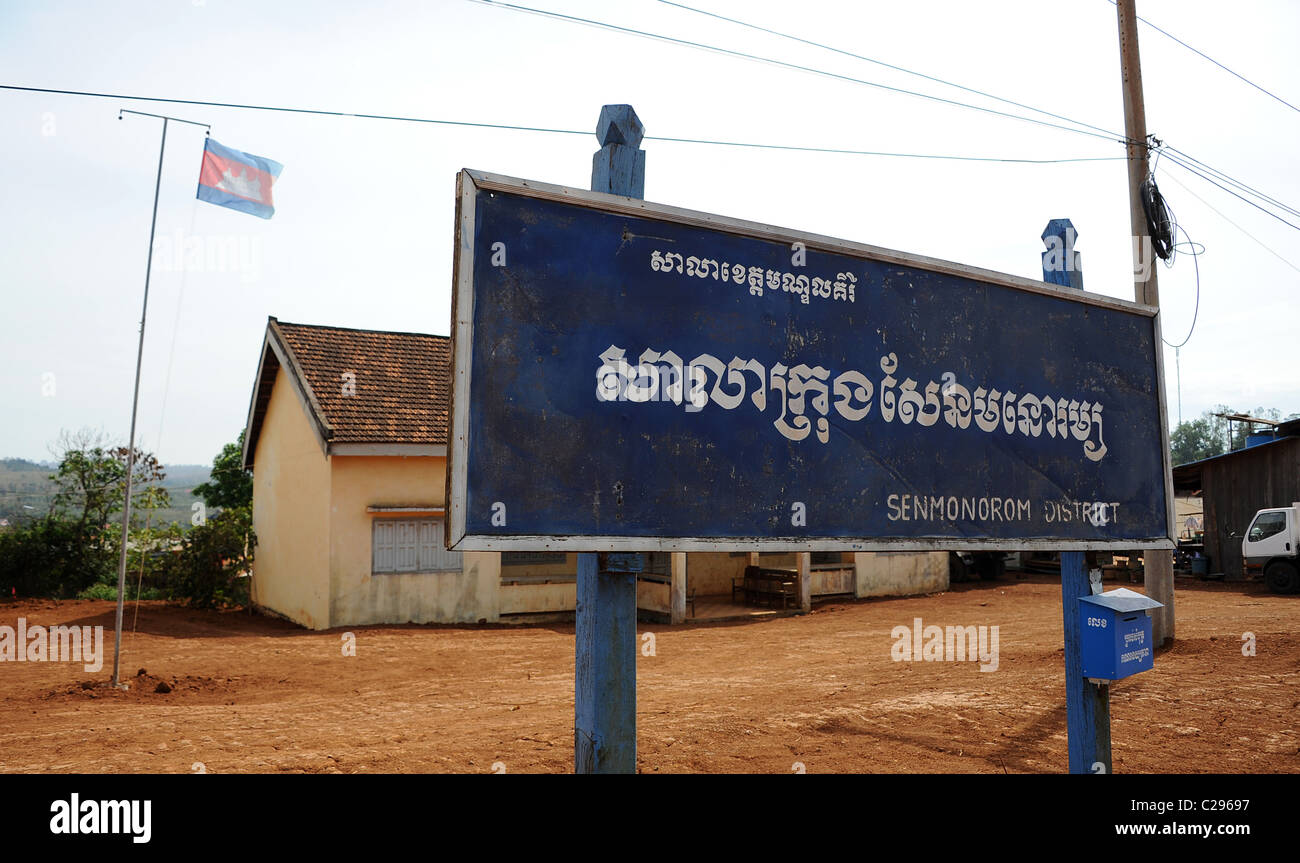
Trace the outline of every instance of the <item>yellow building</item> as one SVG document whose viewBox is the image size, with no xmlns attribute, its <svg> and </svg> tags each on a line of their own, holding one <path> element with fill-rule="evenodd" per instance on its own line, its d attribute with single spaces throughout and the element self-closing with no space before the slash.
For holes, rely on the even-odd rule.
<svg viewBox="0 0 1300 863">
<path fill-rule="evenodd" d="M 253 472 L 253 521 L 258 540 L 250 595 L 256 607 L 315 629 L 376 623 L 492 622 L 574 611 L 576 599 L 576 554 L 449 552 L 443 547 L 450 382 L 450 341 L 447 337 L 294 324 L 268 319 L 248 416 L 243 461 Z M 815 597 L 897 595 L 936 592 L 948 586 L 947 554 L 762 554 L 725 553 L 651 554 L 638 585 L 638 607 L 646 617 L 670 621 L 778 612 L 751 608 L 732 590 L 749 564 L 789 570 L 799 584 L 792 610 L 805 610 Z"/>
</svg>

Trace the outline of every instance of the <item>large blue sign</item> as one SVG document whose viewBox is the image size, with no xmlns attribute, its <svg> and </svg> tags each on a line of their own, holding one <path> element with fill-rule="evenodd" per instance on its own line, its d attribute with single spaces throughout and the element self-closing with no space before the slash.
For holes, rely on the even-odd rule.
<svg viewBox="0 0 1300 863">
<path fill-rule="evenodd" d="M 455 289 L 453 416 L 448 477 L 448 543 L 458 549 L 690 550 L 1057 549 L 1170 547 L 1172 519 L 1157 318 L 1151 308 L 959 265 L 596 193 L 463 172 L 460 178 Z"/>
</svg>

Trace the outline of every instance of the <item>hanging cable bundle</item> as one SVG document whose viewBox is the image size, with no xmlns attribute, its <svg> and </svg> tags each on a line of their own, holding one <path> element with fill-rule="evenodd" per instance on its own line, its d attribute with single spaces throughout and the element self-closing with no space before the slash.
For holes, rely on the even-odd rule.
<svg viewBox="0 0 1300 863">
<path fill-rule="evenodd" d="M 1140 188 L 1143 208 L 1154 253 L 1164 261 L 1168 267 L 1172 267 L 1174 255 L 1181 249 L 1192 255 L 1196 279 L 1196 296 L 1192 322 L 1187 335 L 1182 341 L 1176 344 L 1162 338 L 1165 344 L 1178 350 L 1189 342 L 1195 329 L 1198 318 L 1201 289 L 1198 257 L 1205 252 L 1204 246 L 1192 240 L 1185 230 L 1178 222 L 1176 216 L 1168 206 L 1155 183 L 1154 172 L 1159 163 L 1160 151 L 1157 150 L 1155 163 Z M 1183 242 L 1177 242 L 1177 234 L 1181 231 L 1184 238 Z M 1153 138 L 1158 147 L 1161 143 Z"/>
<path fill-rule="evenodd" d="M 1155 181 L 1153 173 L 1148 175 L 1141 185 L 1140 190 L 1141 200 L 1149 234 L 1155 254 L 1163 261 L 1169 261 L 1175 253 L 1175 239 L 1173 222 L 1168 209 Z"/>
</svg>

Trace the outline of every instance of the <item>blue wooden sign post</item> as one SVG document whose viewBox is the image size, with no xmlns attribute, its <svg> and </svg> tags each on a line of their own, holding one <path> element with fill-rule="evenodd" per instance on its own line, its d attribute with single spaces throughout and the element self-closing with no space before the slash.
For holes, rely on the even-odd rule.
<svg viewBox="0 0 1300 863">
<path fill-rule="evenodd" d="M 467 170 L 458 175 L 453 314 L 452 432 L 449 438 L 446 543 L 454 551 L 579 552 L 575 689 L 575 768 L 579 773 L 635 771 L 636 578 L 643 552 L 874 551 L 1168 549 L 1174 532 L 1157 309 L 1082 291 L 1072 226 L 1063 221 L 1046 233 L 1045 283 L 848 241 L 643 201 L 642 129 L 629 106 L 606 106 L 601 115 L 591 191 Z M 1071 762 L 1078 770 L 1107 768 L 1103 696 L 1071 672 Z M 1087 586 L 1082 557 L 1065 554 L 1066 633 Z"/>
<path fill-rule="evenodd" d="M 1064 635 L 1069 773 L 1110 773 L 1112 769 L 1108 685 L 1091 683 L 1083 677 L 1079 599 L 1092 593 L 1087 568 L 1086 551 L 1061 551 L 1060 558 Z M 1041 236 L 1047 249 L 1042 255 L 1044 281 L 1083 290 L 1083 282 L 1079 256 L 1074 247 L 1077 232 L 1069 219 L 1052 219 Z"/>
<path fill-rule="evenodd" d="M 636 669 L 637 573 L 643 569 L 643 555 L 635 553 L 578 554 L 575 655 L 575 772 L 581 774 L 604 773 L 636 773 Z M 644 194 L 645 153 L 640 148 L 644 128 L 630 105 L 605 105 L 601 111 L 596 132 L 602 148 L 593 155 L 591 190 L 641 199 Z"/>
</svg>

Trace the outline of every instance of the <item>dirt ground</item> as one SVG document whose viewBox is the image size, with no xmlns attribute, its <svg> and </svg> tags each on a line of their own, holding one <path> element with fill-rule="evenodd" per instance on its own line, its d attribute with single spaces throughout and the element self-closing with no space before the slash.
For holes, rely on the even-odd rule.
<svg viewBox="0 0 1300 863">
<path fill-rule="evenodd" d="M 133 684 L 125 693 L 105 688 L 112 669 L 112 602 L 17 601 L 0 604 L 0 625 L 104 625 L 104 669 L 93 674 L 72 662 L 0 662 L 0 772 L 572 772 L 574 626 L 355 626 L 355 656 L 343 656 L 344 630 L 316 633 L 246 612 L 201 612 L 152 602 L 140 605 L 138 632 L 124 634 L 123 675 Z M 741 623 L 640 626 L 654 636 L 654 656 L 638 656 L 638 765 L 641 772 L 758 772 L 861 772 L 1064 772 L 1067 763 L 1059 580 L 1011 573 L 997 582 L 958 585 L 946 593 L 922 597 L 818 604 L 811 615 Z M 1115 772 L 1300 772 L 1300 598 L 1265 594 L 1259 585 L 1178 580 L 1177 643 L 1157 656 L 1155 669 L 1112 687 L 1112 735 Z M 998 670 L 981 673 L 976 662 L 895 662 L 891 629 L 922 624 L 999 626 Z M 1255 635 L 1256 656 L 1242 655 L 1245 632 Z"/>
</svg>

